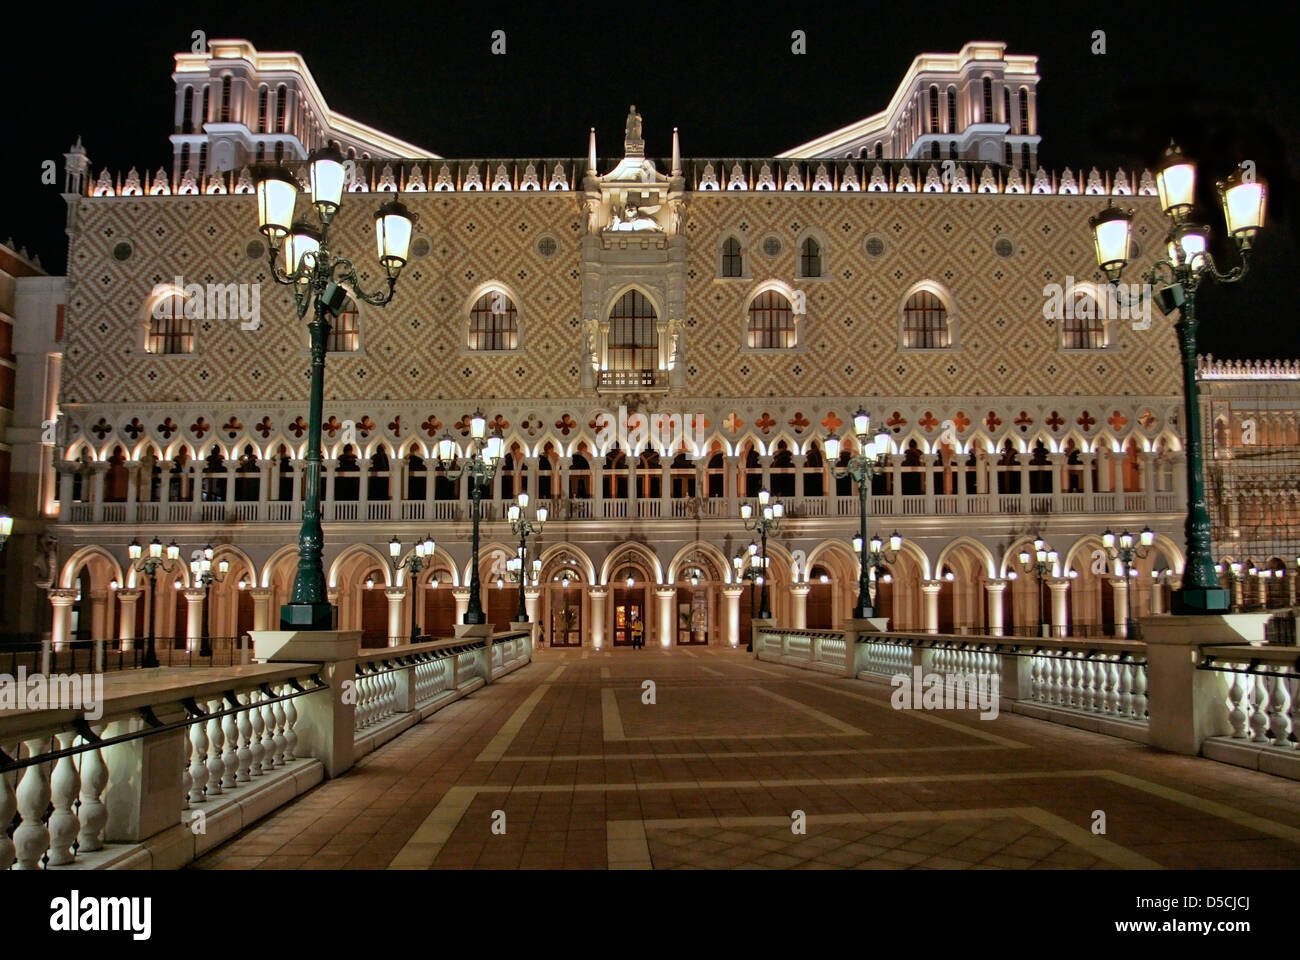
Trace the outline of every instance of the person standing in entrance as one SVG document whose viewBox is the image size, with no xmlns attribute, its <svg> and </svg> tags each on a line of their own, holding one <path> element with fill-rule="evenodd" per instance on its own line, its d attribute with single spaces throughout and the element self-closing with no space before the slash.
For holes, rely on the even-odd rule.
<svg viewBox="0 0 1300 960">
<path fill-rule="evenodd" d="M 644 647 L 643 625 L 640 619 L 635 616 L 631 625 L 632 643 L 632 648 Z"/>
</svg>

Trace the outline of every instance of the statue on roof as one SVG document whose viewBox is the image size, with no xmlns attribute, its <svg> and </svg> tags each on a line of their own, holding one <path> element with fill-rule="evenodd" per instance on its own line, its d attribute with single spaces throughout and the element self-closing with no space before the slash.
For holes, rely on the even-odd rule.
<svg viewBox="0 0 1300 960">
<path fill-rule="evenodd" d="M 629 141 L 642 141 L 642 117 L 636 110 L 634 103 L 630 107 L 625 129 L 625 139 Z"/>
</svg>

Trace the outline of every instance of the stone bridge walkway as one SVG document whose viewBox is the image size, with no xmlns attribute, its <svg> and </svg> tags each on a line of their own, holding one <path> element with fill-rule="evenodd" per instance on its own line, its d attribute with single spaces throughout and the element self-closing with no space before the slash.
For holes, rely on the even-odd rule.
<svg viewBox="0 0 1300 960">
<path fill-rule="evenodd" d="M 195 862 L 195 869 L 490 868 L 1224 868 L 1300 866 L 1300 792 L 1294 782 L 1205 760 L 1164 754 L 1138 744 L 1007 713 L 983 722 L 971 711 L 899 711 L 891 709 L 888 684 L 841 679 L 763 663 L 742 652 L 712 648 L 541 650 L 533 664 L 452 705 Z M 653 681 L 654 704 L 643 703 L 645 680 Z M 1098 810 L 1105 813 L 1105 834 L 1092 831 Z"/>
</svg>

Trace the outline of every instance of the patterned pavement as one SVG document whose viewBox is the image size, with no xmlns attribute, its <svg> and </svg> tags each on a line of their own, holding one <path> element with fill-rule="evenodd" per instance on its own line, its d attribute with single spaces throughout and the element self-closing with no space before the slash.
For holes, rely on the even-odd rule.
<svg viewBox="0 0 1300 960">
<path fill-rule="evenodd" d="M 322 784 L 193 863 L 196 869 L 490 868 L 747 869 L 1117 869 L 1294 868 L 1300 865 L 1300 793 L 1292 781 L 1012 714 L 985 721 L 968 711 L 895 711 L 887 683 L 846 680 L 756 661 L 744 652 L 713 648 L 541 650 L 533 664 L 449 706 L 360 761 L 349 773 Z M 1093 830 L 1104 813 L 1105 833 Z"/>
</svg>

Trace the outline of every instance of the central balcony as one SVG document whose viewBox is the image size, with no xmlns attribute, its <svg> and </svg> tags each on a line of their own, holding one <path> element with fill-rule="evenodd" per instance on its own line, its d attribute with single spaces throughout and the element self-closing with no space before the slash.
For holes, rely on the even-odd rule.
<svg viewBox="0 0 1300 960">
<path fill-rule="evenodd" d="M 668 375 L 666 371 L 652 369 L 636 370 L 621 369 L 599 371 L 597 385 L 599 391 L 640 391 L 653 390 L 666 391 L 668 387 Z"/>
</svg>

